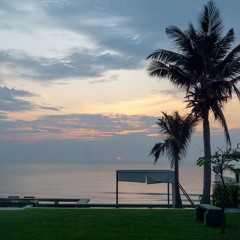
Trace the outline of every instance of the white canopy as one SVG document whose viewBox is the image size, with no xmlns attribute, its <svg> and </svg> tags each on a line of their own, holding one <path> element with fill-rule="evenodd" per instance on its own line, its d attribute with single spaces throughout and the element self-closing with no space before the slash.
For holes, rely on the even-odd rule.
<svg viewBox="0 0 240 240">
<path fill-rule="evenodd" d="M 174 177 L 175 179 L 174 171 L 170 170 L 117 170 L 116 173 L 116 202 L 118 205 L 118 181 L 129 182 L 135 182 L 151 184 L 162 183 L 171 183 L 172 185 L 172 191 L 173 197 L 172 196 L 173 203 L 173 207 L 175 204 L 175 186 Z M 169 195 L 169 189 L 168 191 L 168 197 Z"/>
<path fill-rule="evenodd" d="M 137 182 L 150 184 L 161 183 L 174 183 L 174 171 L 168 170 L 119 170 L 117 171 L 118 177 L 118 181 L 131 182 Z"/>
</svg>

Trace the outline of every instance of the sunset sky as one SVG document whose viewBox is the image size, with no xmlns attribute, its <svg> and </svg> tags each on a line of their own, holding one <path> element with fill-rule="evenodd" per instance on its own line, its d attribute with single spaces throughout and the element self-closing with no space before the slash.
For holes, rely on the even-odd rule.
<svg viewBox="0 0 240 240">
<path fill-rule="evenodd" d="M 153 158 L 149 157 L 149 153 L 155 142 L 160 140 L 156 123 L 164 110 L 169 114 L 176 110 L 183 114 L 189 112 L 184 103 L 184 92 L 169 84 L 168 80 L 149 77 L 146 70 L 149 62 L 145 59 L 152 51 L 161 48 L 177 51 L 165 34 L 166 26 L 175 25 L 184 31 L 190 22 L 196 25 L 198 17 L 207 1 L 177 0 L 75 0 L 0 0 L 0 109 L 0 142 L 1 162 L 42 162 L 127 163 L 154 163 Z M 234 28 L 236 36 L 236 44 L 240 43 L 240 0 L 217 0 L 217 4 L 220 8 L 226 33 L 230 28 Z M 240 140 L 240 104 L 235 97 L 224 109 L 234 148 Z M 203 153 L 201 125 L 193 137 L 189 153 L 184 162 L 195 162 Z M 212 120 L 212 145 L 213 151 L 225 144 L 220 125 Z"/>
</svg>

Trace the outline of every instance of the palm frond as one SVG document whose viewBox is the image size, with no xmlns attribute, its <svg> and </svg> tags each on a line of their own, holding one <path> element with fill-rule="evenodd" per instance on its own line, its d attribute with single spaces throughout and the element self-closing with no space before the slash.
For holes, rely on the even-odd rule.
<svg viewBox="0 0 240 240">
<path fill-rule="evenodd" d="M 154 162 L 155 163 L 156 163 L 161 155 L 165 155 L 169 147 L 168 145 L 168 141 L 164 141 L 166 142 L 161 143 L 163 142 L 159 142 L 155 144 L 150 153 L 150 155 L 153 155 L 155 159 Z"/>
<path fill-rule="evenodd" d="M 169 79 L 175 86 L 179 86 L 180 88 L 184 88 L 189 89 L 191 85 L 194 81 L 197 81 L 197 77 L 191 71 L 190 74 L 182 69 L 175 65 L 166 64 L 162 62 L 154 60 L 149 64 L 149 65 L 147 70 L 150 76 L 155 76 L 164 78 L 165 77 Z"/>
<path fill-rule="evenodd" d="M 182 32 L 178 27 L 174 26 L 168 26 L 170 27 L 166 28 L 166 33 L 170 39 L 173 39 L 173 43 L 178 47 L 180 52 L 186 56 L 186 57 L 190 55 L 191 56 L 193 55 L 194 47 L 194 42 L 191 38 L 188 31 Z"/>
<path fill-rule="evenodd" d="M 223 22 L 221 18 L 219 9 L 217 7 L 214 2 L 215 1 L 209 1 L 204 7 L 204 9 L 198 20 L 199 20 L 199 26 L 200 24 L 199 30 L 201 34 L 202 35 L 208 37 L 212 36 L 216 36 L 219 37 L 223 30 Z"/>
<path fill-rule="evenodd" d="M 225 138 L 228 145 L 229 144 L 231 147 L 231 141 L 229 133 L 227 124 L 226 120 L 222 111 L 222 108 L 217 104 L 213 106 L 212 105 L 212 110 L 214 114 L 216 120 L 218 120 L 220 122 L 224 129 Z"/>
<path fill-rule="evenodd" d="M 231 82 L 232 83 L 232 87 L 234 90 L 239 100 L 240 100 L 240 93 L 239 89 L 235 86 L 235 83 L 239 81 L 240 79 L 240 77 L 236 78 L 229 82 Z"/>
<path fill-rule="evenodd" d="M 147 58 L 147 59 L 151 59 L 150 58 L 154 60 L 166 63 L 175 63 L 181 61 L 186 58 L 184 56 L 178 53 L 175 53 L 175 52 L 162 49 L 158 49 L 150 54 Z"/>
<path fill-rule="evenodd" d="M 147 70 L 150 76 L 165 77 L 167 76 L 169 71 L 169 67 L 165 64 L 161 62 L 155 60 L 153 61 L 149 64 L 149 65 Z"/>
<path fill-rule="evenodd" d="M 228 52 L 231 48 L 231 46 L 233 43 L 235 38 L 234 34 L 234 30 L 232 29 L 230 29 L 224 38 L 223 38 L 217 43 L 215 53 L 215 61 L 221 62 L 219 61 L 223 60 L 228 53 Z"/>
<path fill-rule="evenodd" d="M 221 69 L 223 69 L 227 64 L 231 62 L 236 58 L 239 56 L 240 56 L 240 44 L 238 45 L 229 52 L 225 57 L 218 65 L 217 68 L 216 66 L 217 71 L 221 71 Z"/>
</svg>

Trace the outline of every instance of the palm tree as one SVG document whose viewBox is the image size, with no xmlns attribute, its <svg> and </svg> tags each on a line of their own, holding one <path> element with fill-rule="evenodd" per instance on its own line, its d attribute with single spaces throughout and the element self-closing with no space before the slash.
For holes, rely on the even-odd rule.
<svg viewBox="0 0 240 240">
<path fill-rule="evenodd" d="M 186 97 L 187 105 L 196 116 L 202 120 L 203 126 L 204 156 L 206 158 L 211 156 L 210 132 L 209 114 L 212 112 L 215 118 L 223 127 L 226 139 L 227 145 L 231 146 L 230 138 L 226 121 L 223 112 L 224 106 L 232 97 L 234 91 L 240 101 L 240 93 L 236 85 L 240 79 L 240 45 L 231 48 L 235 38 L 234 30 L 230 29 L 225 36 L 222 36 L 223 28 L 223 22 L 220 15 L 220 12 L 213 1 L 209 1 L 204 7 L 203 11 L 199 19 L 199 24 L 196 29 L 191 23 L 186 31 L 182 31 L 175 26 L 171 26 L 166 29 L 166 34 L 171 38 L 178 48 L 177 52 L 159 49 L 152 53 L 147 58 L 153 59 L 148 68 L 149 76 L 156 76 L 162 78 L 167 78 L 176 86 L 186 91 Z M 204 178 L 202 203 L 210 203 L 211 179 L 211 166 L 208 160 L 204 166 Z"/>
<path fill-rule="evenodd" d="M 171 168 L 174 168 L 175 172 L 175 189 L 176 203 L 175 207 L 180 208 L 182 207 L 182 203 L 180 195 L 179 184 L 179 161 L 186 155 L 188 146 L 190 142 L 192 133 L 193 133 L 194 129 L 197 124 L 196 118 L 192 115 L 187 115 L 183 116 L 183 117 L 179 115 L 178 111 L 175 111 L 172 115 L 168 115 L 162 111 L 163 116 L 157 123 L 160 129 L 160 136 L 163 136 L 164 140 L 163 142 L 159 142 L 155 144 L 150 153 L 151 156 L 152 154 L 155 158 L 155 164 L 160 156 L 165 154 L 170 160 L 170 164 Z"/>
</svg>

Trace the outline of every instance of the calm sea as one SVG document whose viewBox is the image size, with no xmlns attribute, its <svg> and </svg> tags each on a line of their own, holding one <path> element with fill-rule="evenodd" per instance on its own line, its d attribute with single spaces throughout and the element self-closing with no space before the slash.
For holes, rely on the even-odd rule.
<svg viewBox="0 0 240 240">
<path fill-rule="evenodd" d="M 0 197 L 7 197 L 10 195 L 43 197 L 64 198 L 90 198 L 90 203 L 115 203 L 116 199 L 116 170 L 133 169 L 170 169 L 168 165 L 125 165 L 83 164 L 67 164 L 29 163 L 25 164 L 21 163 L 0 163 Z M 119 203 L 136 203 L 157 204 L 166 203 L 167 184 L 155 184 L 149 185 L 141 183 L 131 183 L 119 182 Z M 203 172 L 201 168 L 193 164 L 182 164 L 180 167 L 180 183 L 193 200 L 198 198 L 202 191 L 202 180 Z"/>
</svg>

